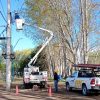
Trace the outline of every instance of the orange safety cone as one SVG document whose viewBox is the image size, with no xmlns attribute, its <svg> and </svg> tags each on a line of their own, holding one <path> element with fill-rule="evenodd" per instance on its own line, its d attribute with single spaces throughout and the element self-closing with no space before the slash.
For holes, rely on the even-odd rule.
<svg viewBox="0 0 100 100">
<path fill-rule="evenodd" d="M 18 85 L 16 85 L 16 95 L 20 94 L 19 93 Z"/>
<path fill-rule="evenodd" d="M 52 96 L 52 89 L 50 85 L 48 87 L 48 95 L 51 96 Z"/>
</svg>

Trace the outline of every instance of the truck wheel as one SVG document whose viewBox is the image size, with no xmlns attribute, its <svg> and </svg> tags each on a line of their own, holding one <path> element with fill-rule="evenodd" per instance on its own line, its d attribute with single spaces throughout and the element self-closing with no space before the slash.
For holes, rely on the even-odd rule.
<svg viewBox="0 0 100 100">
<path fill-rule="evenodd" d="M 28 86 L 25 82 L 24 84 L 24 88 L 27 89 L 28 87 Z"/>
<path fill-rule="evenodd" d="M 88 91 L 86 85 L 84 85 L 86 84 L 82 85 L 82 93 L 85 97 L 88 93 Z"/>
<path fill-rule="evenodd" d="M 24 83 L 24 88 L 27 89 L 32 88 L 33 85 L 29 83 Z"/>
<path fill-rule="evenodd" d="M 68 82 L 66 84 L 66 91 L 70 91 L 70 86 Z"/>
<path fill-rule="evenodd" d="M 40 84 L 40 88 L 45 88 L 46 83 L 45 82 L 41 82 Z"/>
</svg>

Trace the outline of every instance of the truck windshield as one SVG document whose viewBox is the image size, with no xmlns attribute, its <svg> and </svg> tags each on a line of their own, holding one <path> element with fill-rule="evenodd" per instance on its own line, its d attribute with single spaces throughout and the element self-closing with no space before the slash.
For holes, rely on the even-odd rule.
<svg viewBox="0 0 100 100">
<path fill-rule="evenodd" d="M 100 71 L 90 70 L 83 70 L 79 71 L 78 77 L 100 77 Z"/>
<path fill-rule="evenodd" d="M 96 77 L 100 77 L 100 71 L 96 71 L 95 73 Z"/>
<path fill-rule="evenodd" d="M 32 75 L 39 75 L 39 72 L 31 72 Z"/>
<path fill-rule="evenodd" d="M 70 76 L 72 77 L 76 77 L 77 76 L 77 72 L 75 72 Z"/>
</svg>

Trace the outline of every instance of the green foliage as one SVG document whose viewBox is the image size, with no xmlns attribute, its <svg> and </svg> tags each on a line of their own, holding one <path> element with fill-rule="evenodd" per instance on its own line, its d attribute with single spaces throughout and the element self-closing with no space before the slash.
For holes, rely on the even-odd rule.
<svg viewBox="0 0 100 100">
<path fill-rule="evenodd" d="M 5 70 L 5 63 L 4 65 L 3 60 L 0 56 L 0 68 L 1 72 L 4 72 Z"/>
<path fill-rule="evenodd" d="M 2 72 L 5 71 L 5 65 L 2 63 L 0 63 L 0 69 Z"/>
<path fill-rule="evenodd" d="M 43 24 L 45 19 L 49 18 L 48 17 L 47 15 L 49 14 L 50 10 L 49 5 L 48 7 L 48 2 L 47 2 L 44 0 L 26 0 L 26 4 L 28 11 L 27 13 L 30 18 L 31 18 L 33 22 L 36 22 L 38 26 L 44 25 Z"/>
<path fill-rule="evenodd" d="M 39 55 L 35 64 L 32 65 L 37 66 L 39 66 L 41 71 L 43 70 L 47 70 L 48 68 L 48 63 L 47 62 L 45 50 L 43 50 Z M 41 47 L 41 45 L 39 46 L 33 51 L 32 52 L 30 55 L 31 58 L 34 56 Z"/>
<path fill-rule="evenodd" d="M 5 79 L 6 73 L 5 75 L 6 71 L 6 66 L 3 62 L 5 61 L 1 58 L 3 57 L 0 57 L 0 76 L 1 74 L 0 78 L 5 81 Z"/>
<path fill-rule="evenodd" d="M 23 72 L 24 67 L 26 67 L 30 60 L 30 58 L 31 60 L 40 48 L 42 46 L 39 46 L 35 49 L 31 50 L 17 51 L 16 54 L 16 58 L 14 62 L 15 70 L 21 72 Z M 35 64 L 33 65 L 35 66 L 39 66 L 40 68 L 40 70 L 47 70 L 48 68 L 48 64 L 46 58 L 45 49 L 44 51 L 40 53 Z"/>
<path fill-rule="evenodd" d="M 36 60 L 35 66 L 39 66 L 41 71 L 46 70 L 48 70 L 48 63 L 47 62 L 45 50 L 43 50 L 39 55 L 37 61 Z"/>
<path fill-rule="evenodd" d="M 100 51 L 93 51 L 95 52 L 91 52 L 89 55 L 89 59 L 88 63 L 99 64 L 100 64 Z"/>
<path fill-rule="evenodd" d="M 29 50 L 17 51 L 16 50 L 15 56 L 15 60 L 13 61 L 14 65 L 14 68 L 15 72 L 19 72 L 18 71 L 22 72 L 23 68 L 23 67 L 27 66 L 24 64 L 28 63 L 26 62 L 26 58 L 30 55 L 31 51 L 32 50 L 27 49 Z"/>
</svg>

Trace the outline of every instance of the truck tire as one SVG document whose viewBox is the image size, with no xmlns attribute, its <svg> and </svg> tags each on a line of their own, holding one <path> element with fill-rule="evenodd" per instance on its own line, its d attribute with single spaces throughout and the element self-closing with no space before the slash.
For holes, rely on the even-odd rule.
<svg viewBox="0 0 100 100">
<path fill-rule="evenodd" d="M 46 82 L 41 82 L 40 84 L 40 88 L 45 88 L 46 84 Z"/>
<path fill-rule="evenodd" d="M 87 88 L 85 84 L 83 84 L 82 87 L 82 95 L 86 96 L 88 93 L 88 92 Z"/>
<path fill-rule="evenodd" d="M 70 91 L 71 89 L 71 88 L 68 82 L 66 82 L 66 91 Z"/>
<path fill-rule="evenodd" d="M 26 83 L 24 83 L 24 88 L 27 89 L 28 88 L 28 84 Z"/>
<path fill-rule="evenodd" d="M 26 89 L 33 88 L 33 84 L 29 83 L 24 83 L 24 88 Z"/>
</svg>

